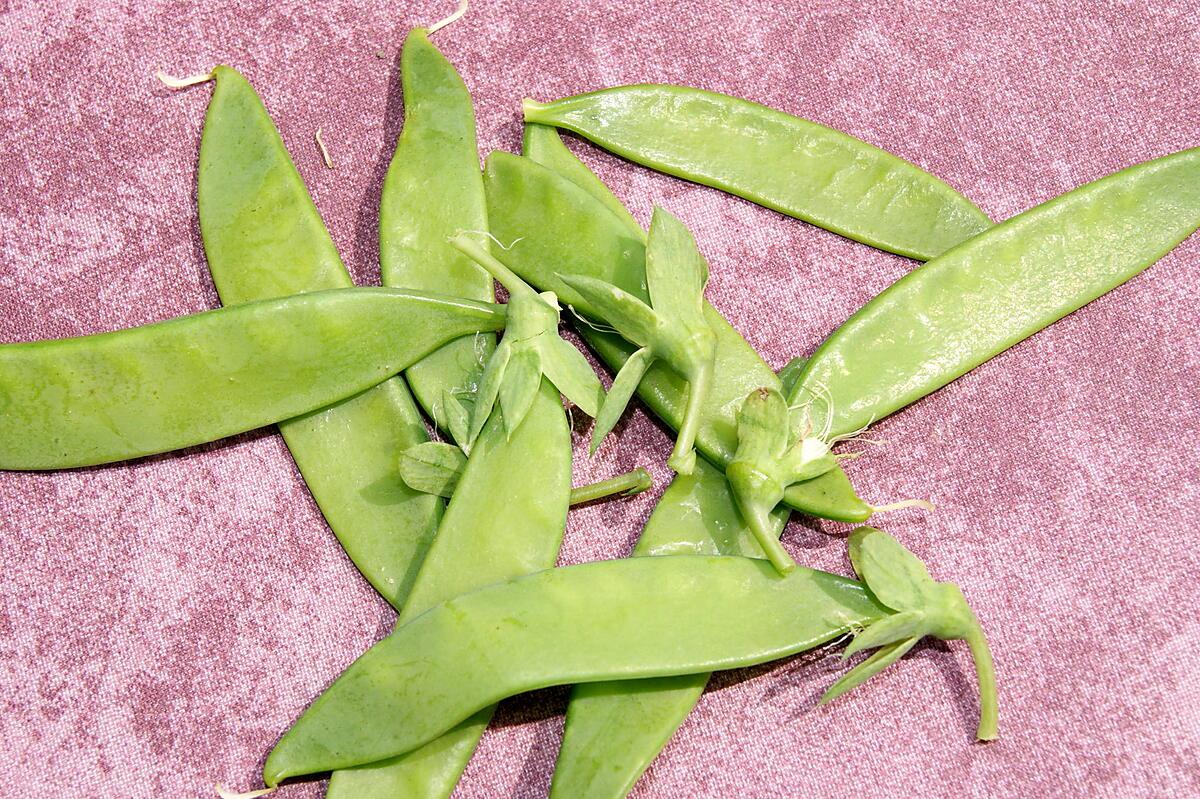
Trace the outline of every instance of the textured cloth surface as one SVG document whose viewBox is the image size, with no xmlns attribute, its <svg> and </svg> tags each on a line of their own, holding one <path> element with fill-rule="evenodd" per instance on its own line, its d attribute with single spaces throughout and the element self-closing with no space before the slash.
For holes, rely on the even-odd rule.
<svg viewBox="0 0 1200 799">
<path fill-rule="evenodd" d="M 959 582 L 990 635 L 1000 679 L 1001 741 L 972 744 L 977 707 L 969 657 L 961 644 L 925 645 L 866 687 L 820 710 L 814 701 L 843 668 L 831 654 L 722 674 L 637 788 L 634 797 L 1127 796 L 1200 795 L 1200 566 L 1193 513 L 1200 491 L 1194 444 L 1200 428 L 1200 346 L 1196 341 L 1200 240 L 1194 237 L 1146 273 L 876 428 L 883 444 L 847 468 L 868 499 L 933 498 L 937 513 L 899 512 L 878 521 L 928 562 L 935 577 Z M 313 697 L 391 625 L 393 614 L 358 575 L 326 528 L 277 434 L 268 430 L 136 463 L 49 474 L 0 474 L 0 796 L 174 797 L 210 795 L 213 781 L 253 788 L 266 751 Z M 914 161 L 960 189 L 997 220 L 1134 162 L 1200 144 L 1194 88 L 1200 81 L 1200 8 L 1193 2 L 1032 3 L 832 2 L 477 0 L 469 16 L 434 37 L 476 94 L 481 150 L 519 147 L 519 102 L 637 81 L 685 83 L 739 95 L 839 128 Z M 379 187 L 402 121 L 396 57 L 406 30 L 449 14 L 448 3 L 153 2 L 0 2 L 0 341 L 39 340 L 122 328 L 216 307 L 196 224 L 194 175 L 207 86 L 173 94 L 151 77 L 156 68 L 187 75 L 225 62 L 243 71 L 262 95 L 357 281 L 376 283 Z M 645 171 L 572 139 L 571 143 L 645 222 L 658 202 L 688 223 L 713 267 L 709 297 L 775 368 L 812 349 L 850 313 L 914 265 L 725 195 Z M 592 460 L 577 437 L 576 484 L 647 464 L 660 482 L 653 493 L 572 512 L 562 561 L 626 556 L 667 479 L 668 434 L 638 407 Z M 567 691 L 559 689 L 505 702 L 458 790 L 458 797 L 543 796 L 548 787 Z M 802 563 L 847 573 L 843 525 L 793 521 L 784 541 Z M 280 799 L 321 796 L 322 782 L 286 786 Z M 324 168 L 312 136 L 319 126 L 336 167 Z"/>
</svg>

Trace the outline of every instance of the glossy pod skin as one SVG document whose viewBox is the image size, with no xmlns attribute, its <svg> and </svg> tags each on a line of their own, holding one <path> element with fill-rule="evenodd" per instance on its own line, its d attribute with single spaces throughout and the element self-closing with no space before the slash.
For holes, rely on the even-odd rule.
<svg viewBox="0 0 1200 799">
<path fill-rule="evenodd" d="M 866 244 L 920 260 L 932 258 L 990 226 L 990 220 L 980 209 L 944 182 L 916 166 L 866 142 L 827 127 L 746 100 L 689 87 L 645 84 L 610 88 L 565 98 L 546 104 L 525 100 L 525 120 L 568 129 L 627 159 L 662 172 L 712 186 Z"/>
<path fill-rule="evenodd" d="M 363 288 L 328 291 L 225 308 L 132 329 L 70 339 L 0 345 L 0 469 L 59 469 L 108 463 L 193 446 L 296 417 L 369 389 L 454 337 L 502 328 L 505 316 L 499 306 L 400 290 Z"/>
<path fill-rule="evenodd" d="M 583 683 L 572 689 L 563 736 L 549 796 L 564 799 L 614 799 L 625 796 L 697 703 L 710 677 L 709 671 L 696 674 L 626 681 Z M 737 555 L 762 559 L 763 552 L 739 513 L 723 472 L 701 459 L 694 474 L 676 476 L 655 507 L 634 550 L 633 557 L 672 555 Z M 786 508 L 779 508 L 771 515 L 776 535 L 783 529 L 789 514 Z"/>
<path fill-rule="evenodd" d="M 198 187 L 200 225 L 209 267 L 222 302 L 227 305 L 325 289 L 350 287 L 353 283 L 308 193 L 260 99 L 243 76 L 225 66 L 213 70 L 215 85 L 201 142 Z M 393 607 L 401 608 L 441 517 L 443 504 L 438 498 L 414 491 L 396 478 L 396 464 L 402 451 L 428 439 L 422 420 L 402 378 L 397 376 L 342 402 L 281 423 L 278 427 L 311 493 L 346 552 L 365 577 Z"/>
<path fill-rule="evenodd" d="M 553 685 L 686 674 L 754 665 L 812 648 L 890 614 L 858 582 L 801 567 L 782 579 L 765 560 L 731 557 L 678 556 L 607 561 L 549 570 L 451 599 L 407 623 L 356 661 L 281 739 L 266 761 L 263 780 L 272 787 L 285 778 L 355 765 L 416 749 L 480 709 L 514 694 Z"/>
<path fill-rule="evenodd" d="M 475 445 L 403 611 L 397 621 L 398 628 L 437 604 L 488 585 L 554 566 L 564 530 L 570 495 L 572 455 L 570 431 L 559 394 L 548 380 L 543 380 L 534 404 L 510 439 L 499 411 L 493 413 Z M 400 796 L 449 797 L 493 712 L 488 706 L 418 750 L 392 760 L 334 773 L 326 796 L 332 799 L 369 799 Z"/>
<path fill-rule="evenodd" d="M 404 125 L 384 181 L 380 203 L 380 262 L 383 285 L 432 291 L 483 301 L 494 299 L 492 278 L 482 269 L 447 243 L 450 237 L 461 231 L 487 231 L 487 221 L 471 97 L 457 71 L 430 41 L 425 29 L 414 29 L 406 38 L 400 59 L 405 111 Z M 461 430 L 451 420 L 458 409 L 446 406 L 448 393 L 470 410 L 470 401 L 495 342 L 492 336 L 474 336 L 449 343 L 408 369 L 405 376 L 417 400 L 437 425 L 456 439 Z"/>
<path fill-rule="evenodd" d="M 1200 149 L 1191 149 L 1134 166 L 1081 187 L 1009 219 L 901 278 L 852 316 L 826 340 L 807 363 L 793 391 L 793 398 L 820 393 L 832 403 L 832 432 L 836 435 L 856 430 L 919 399 L 1136 275 L 1163 256 L 1200 226 Z"/>
<path fill-rule="evenodd" d="M 555 291 L 562 303 L 585 315 L 595 313 L 557 274 L 578 274 L 609 282 L 641 298 L 647 298 L 644 280 L 645 232 L 634 223 L 615 214 L 590 191 L 533 159 L 563 158 L 562 153 L 547 155 L 548 143 L 543 139 L 535 156 L 522 158 L 498 151 L 489 157 L 484 177 L 492 232 L 508 248 L 497 254 L 513 271 L 541 290 Z M 716 362 L 696 441 L 696 449 L 716 464 L 727 464 L 736 450 L 736 413 L 747 393 L 762 386 L 779 388 L 778 378 L 718 312 L 706 303 L 705 314 L 717 338 Z M 790 506 L 812 515 L 854 523 L 866 520 L 872 513 L 870 506 L 857 497 L 841 469 L 790 489 L 785 500 Z M 666 366 L 655 364 L 638 386 L 638 396 L 663 420 L 677 429 L 685 411 L 687 383 Z M 583 322 L 576 327 L 595 352 L 612 367 L 618 368 L 637 348 L 615 334 L 601 332 Z"/>
</svg>

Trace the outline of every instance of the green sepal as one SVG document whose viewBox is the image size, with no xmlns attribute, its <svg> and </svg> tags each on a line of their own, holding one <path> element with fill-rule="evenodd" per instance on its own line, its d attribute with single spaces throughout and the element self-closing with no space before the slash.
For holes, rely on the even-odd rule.
<svg viewBox="0 0 1200 799">
<path fill-rule="evenodd" d="M 562 395 L 590 417 L 597 417 L 605 397 L 603 385 L 582 353 L 568 342 L 555 335 L 538 342 L 541 353 L 541 366 L 544 374 Z"/>
<path fill-rule="evenodd" d="M 540 351 L 536 348 L 517 348 L 510 358 L 499 388 L 499 400 L 504 420 L 507 437 L 511 438 L 527 414 L 537 393 L 542 377 Z"/>
<path fill-rule="evenodd" d="M 878 650 L 834 683 L 823 695 L 819 701 L 820 706 L 826 704 L 865 682 L 898 660 L 905 654 L 919 641 L 919 636 L 889 644 Z"/>
<path fill-rule="evenodd" d="M 786 453 L 789 442 L 789 410 L 783 396 L 777 391 L 764 387 L 752 391 L 744 401 L 737 417 L 738 445 L 736 460 L 756 461 L 762 459 L 778 460 Z"/>
<path fill-rule="evenodd" d="M 612 326 L 626 339 L 640 347 L 649 347 L 660 337 L 659 330 L 663 323 L 660 317 L 651 307 L 635 296 L 618 287 L 600 280 L 586 276 L 558 274 L 558 278 L 577 293 L 596 310 L 601 320 Z"/>
<path fill-rule="evenodd" d="M 592 434 L 589 454 L 594 454 L 604 439 L 616 425 L 653 360 L 653 355 L 648 348 L 643 347 L 632 354 L 626 361 L 618 372 L 598 412 Z"/>
<path fill-rule="evenodd" d="M 853 533 L 848 541 L 849 555 L 854 570 L 881 603 L 896 611 L 927 610 L 938 604 L 937 585 L 930 575 L 923 562 L 887 533 L 873 528 L 863 527 Z"/>
<path fill-rule="evenodd" d="M 653 211 L 646 252 L 646 280 L 651 305 L 657 314 L 673 323 L 708 327 L 704 317 L 704 290 L 708 277 L 707 263 L 698 250 L 694 237 L 680 220 L 657 205 Z"/>
<path fill-rule="evenodd" d="M 448 498 L 452 495 L 466 462 L 466 457 L 459 448 L 447 443 L 428 441 L 409 447 L 402 452 L 399 459 L 399 474 L 404 483 L 416 491 Z"/>
<path fill-rule="evenodd" d="M 880 620 L 858 633 L 843 652 L 843 659 L 848 659 L 858 652 L 887 645 L 905 639 L 926 634 L 926 617 L 921 611 L 904 611 Z"/>
<path fill-rule="evenodd" d="M 507 341 L 502 339 L 489 359 L 480 380 L 479 386 L 471 419 L 469 445 L 473 446 L 492 412 L 512 353 L 512 345 Z"/>
<path fill-rule="evenodd" d="M 448 389 L 443 389 L 441 397 L 442 421 L 454 440 L 460 442 L 460 447 L 465 454 L 469 455 L 471 442 L 470 433 L 470 412 L 461 400 Z"/>
<path fill-rule="evenodd" d="M 602 442 L 617 424 L 620 418 L 642 379 L 655 357 L 646 346 L 629 356 L 612 381 L 612 385 L 600 406 L 600 413 L 596 414 L 596 423 L 592 430 L 592 445 L 588 451 L 589 455 L 594 455 Z"/>
<path fill-rule="evenodd" d="M 781 393 L 774 389 L 764 387 L 752 391 L 743 402 L 738 414 L 738 448 L 726 470 L 736 502 L 746 521 L 777 568 L 784 572 L 796 567 L 791 558 L 766 530 L 768 514 L 781 502 L 788 487 L 799 482 L 817 477 L 833 468 L 837 464 L 826 443 L 812 437 L 796 440 L 793 432 L 792 415 Z"/>
</svg>

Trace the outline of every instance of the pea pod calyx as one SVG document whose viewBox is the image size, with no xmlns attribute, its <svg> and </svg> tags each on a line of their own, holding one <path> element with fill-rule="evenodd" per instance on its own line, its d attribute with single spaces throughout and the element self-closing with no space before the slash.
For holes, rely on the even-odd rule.
<svg viewBox="0 0 1200 799">
<path fill-rule="evenodd" d="M 866 649 L 877 648 L 876 652 L 845 675 L 826 691 L 821 700 L 824 704 L 853 689 L 898 660 L 923 637 L 930 636 L 943 640 L 966 640 L 974 659 L 980 693 L 981 714 L 977 729 L 978 740 L 994 740 L 998 734 L 998 705 L 993 661 L 981 625 L 957 585 L 934 581 L 921 561 L 890 536 L 875 528 L 861 527 L 849 538 L 849 555 L 855 571 L 875 598 L 895 613 L 869 625 L 856 635 L 842 655 L 846 658 Z"/>
<path fill-rule="evenodd" d="M 818 477 L 837 466 L 837 457 L 830 452 L 830 443 L 814 433 L 805 408 L 802 412 L 805 419 L 798 425 L 792 419 L 793 414 L 779 390 L 762 386 L 749 394 L 738 413 L 738 447 L 726 471 L 739 510 L 767 556 L 781 573 L 788 573 L 797 565 L 780 543 L 769 514 L 782 502 L 788 486 Z"/>
<path fill-rule="evenodd" d="M 553 292 L 538 293 L 466 233 L 458 233 L 449 243 L 485 269 L 509 291 L 504 337 L 485 366 L 474 405 L 468 439 L 473 445 L 498 400 L 510 438 L 525 416 L 544 376 L 568 399 L 590 416 L 597 416 L 604 394 L 602 385 L 582 354 L 558 335 L 560 313 L 557 298 Z"/>
<path fill-rule="evenodd" d="M 691 474 L 695 467 L 695 441 L 709 387 L 712 382 L 718 339 L 705 318 L 703 293 L 709 272 L 692 236 L 683 223 L 662 208 L 655 207 L 647 243 L 645 274 L 649 304 L 619 287 L 588 276 L 559 274 L 558 278 L 580 294 L 619 334 L 640 347 L 620 369 L 597 417 L 591 447 L 593 453 L 616 424 L 652 361 L 660 359 L 688 382 L 687 403 L 669 464 L 677 473 Z"/>
</svg>

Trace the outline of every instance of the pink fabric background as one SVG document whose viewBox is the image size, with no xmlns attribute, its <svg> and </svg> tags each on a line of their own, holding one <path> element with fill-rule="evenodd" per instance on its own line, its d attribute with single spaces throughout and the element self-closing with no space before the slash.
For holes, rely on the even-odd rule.
<svg viewBox="0 0 1200 799">
<path fill-rule="evenodd" d="M 897 513 L 880 521 L 928 562 L 936 577 L 958 581 L 989 631 L 1000 675 L 1002 740 L 984 747 L 970 742 L 977 704 L 964 646 L 923 645 L 899 667 L 828 709 L 813 703 L 840 670 L 835 658 L 807 658 L 722 676 L 634 792 L 635 797 L 1155 796 L 1200 794 L 1200 597 L 1194 508 L 1200 502 L 1195 447 L 1200 425 L 1200 349 L 1196 342 L 1200 241 L 1193 238 L 1147 273 L 877 428 L 888 444 L 849 467 L 861 491 L 878 502 L 919 495 L 938 502 L 937 514 Z M 216 780 L 249 789 L 274 739 L 339 671 L 391 627 L 392 613 L 357 574 L 327 530 L 277 435 L 264 430 L 193 450 L 111 467 L 52 474 L 0 473 L 0 796 L 205 797 Z M 1200 143 L 1194 88 L 1200 81 L 1200 8 L 1195 2 L 1030 3 L 908 2 L 850 3 L 477 1 L 468 18 L 435 37 L 476 95 L 482 150 L 519 146 L 519 101 L 638 81 L 682 82 L 737 94 L 843 129 L 932 169 L 999 219 L 1123 166 Z M 0 341 L 61 337 L 141 324 L 217 306 L 197 232 L 193 181 L 207 87 L 171 94 L 151 77 L 156 68 L 187 75 L 223 61 L 243 70 L 262 94 L 357 280 L 377 281 L 376 210 L 381 179 L 402 121 L 395 58 L 406 30 L 449 14 L 451 2 L 237 3 L 0 2 Z M 913 265 L 721 194 L 650 173 L 572 142 L 644 221 L 657 201 L 687 221 L 712 264 L 711 299 L 775 367 L 812 350 L 827 331 Z M 566 692 L 555 690 L 506 702 L 459 788 L 458 797 L 539 797 L 547 791 Z M 572 513 L 562 562 L 625 556 L 665 482 L 669 438 L 640 410 L 593 461 L 578 457 L 578 483 L 648 463 L 660 482 L 650 494 Z M 843 525 L 795 521 L 784 539 L 802 563 L 846 572 Z M 324 169 L 311 137 L 320 125 L 337 167 Z M 286 787 L 280 799 L 321 796 L 321 782 Z"/>
</svg>

